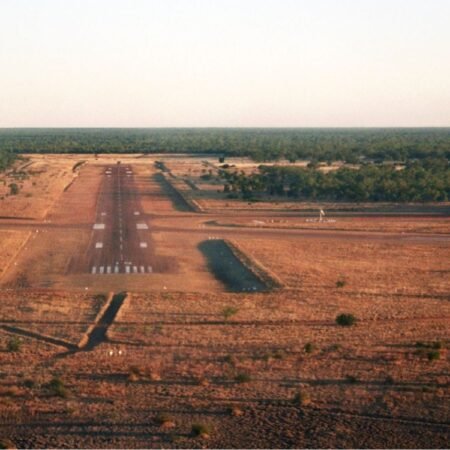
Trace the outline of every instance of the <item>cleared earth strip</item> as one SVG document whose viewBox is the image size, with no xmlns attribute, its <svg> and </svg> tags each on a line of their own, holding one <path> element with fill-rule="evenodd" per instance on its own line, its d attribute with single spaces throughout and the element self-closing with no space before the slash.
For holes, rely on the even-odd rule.
<svg viewBox="0 0 450 450">
<path fill-rule="evenodd" d="M 123 292 L 115 295 L 110 294 L 108 299 L 97 315 L 92 325 L 88 329 L 80 341 L 77 347 L 81 350 L 91 350 L 95 347 L 108 339 L 107 333 L 109 328 L 113 323 L 123 304 L 130 294 Z"/>
<path fill-rule="evenodd" d="M 35 339 L 54 345 L 64 347 L 70 350 L 73 350 L 77 348 L 75 345 L 67 341 L 49 336 L 31 331 L 22 329 L 17 327 L 13 327 L 5 325 L 1 325 L 0 328 L 9 333 L 16 334 L 18 335 Z"/>
</svg>

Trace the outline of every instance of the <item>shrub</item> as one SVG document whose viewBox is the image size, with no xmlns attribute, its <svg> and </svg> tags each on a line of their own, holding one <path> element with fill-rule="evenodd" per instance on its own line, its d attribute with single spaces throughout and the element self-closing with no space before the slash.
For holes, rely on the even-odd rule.
<svg viewBox="0 0 450 450">
<path fill-rule="evenodd" d="M 309 394 L 306 391 L 302 390 L 295 394 L 292 400 L 294 404 L 300 405 L 301 406 L 305 406 L 311 403 L 311 399 Z"/>
<path fill-rule="evenodd" d="M 58 377 L 54 377 L 47 385 L 47 386 L 52 394 L 59 397 L 63 398 L 67 398 L 68 396 L 68 392 L 62 380 Z"/>
<path fill-rule="evenodd" d="M 235 366 L 237 361 L 235 356 L 229 354 L 229 355 L 224 356 L 224 359 L 223 357 L 224 362 L 230 364 L 231 366 Z"/>
<path fill-rule="evenodd" d="M 211 433 L 211 429 L 209 425 L 198 423 L 196 423 L 192 425 L 191 431 L 193 436 L 207 438 Z"/>
<path fill-rule="evenodd" d="M 155 421 L 157 425 L 166 427 L 175 425 L 175 419 L 170 415 L 166 413 L 160 413 L 155 417 Z"/>
<path fill-rule="evenodd" d="M 344 279 L 340 279 L 336 281 L 336 287 L 338 288 L 342 288 L 346 285 L 346 281 Z"/>
<path fill-rule="evenodd" d="M 235 381 L 239 383 L 248 383 L 252 381 L 252 378 L 250 374 L 242 372 L 242 373 L 237 374 L 235 377 Z"/>
<path fill-rule="evenodd" d="M 352 375 L 346 375 L 346 381 L 349 383 L 354 384 L 358 382 L 359 381 L 358 378 Z"/>
<path fill-rule="evenodd" d="M 434 350 L 427 353 L 427 357 L 429 361 L 432 361 L 440 359 L 440 352 L 438 350 Z"/>
<path fill-rule="evenodd" d="M 17 195 L 19 192 L 19 186 L 15 183 L 11 183 L 9 186 L 10 190 L 10 194 L 13 195 Z"/>
<path fill-rule="evenodd" d="M 355 316 L 351 314 L 347 314 L 343 313 L 344 314 L 339 314 L 336 318 L 336 323 L 341 326 L 351 326 L 355 324 L 356 322 L 356 318 Z"/>
<path fill-rule="evenodd" d="M 312 353 L 315 349 L 315 347 L 313 343 L 309 342 L 305 344 L 304 349 L 305 353 Z"/>
<path fill-rule="evenodd" d="M 10 352 L 19 352 L 21 347 L 22 343 L 20 339 L 14 336 L 8 341 L 7 346 L 7 351 Z"/>
<path fill-rule="evenodd" d="M 24 387 L 28 388 L 30 389 L 35 387 L 36 385 L 35 381 L 31 379 L 25 379 L 23 383 Z"/>
<path fill-rule="evenodd" d="M 229 319 L 231 317 L 236 314 L 237 314 L 238 310 L 237 308 L 233 307 L 227 307 L 223 309 L 222 313 L 223 315 L 225 320 Z"/>
<path fill-rule="evenodd" d="M 17 448 L 15 444 L 9 439 L 0 439 L 0 449 L 11 449 L 9 450 L 15 449 Z"/>
</svg>

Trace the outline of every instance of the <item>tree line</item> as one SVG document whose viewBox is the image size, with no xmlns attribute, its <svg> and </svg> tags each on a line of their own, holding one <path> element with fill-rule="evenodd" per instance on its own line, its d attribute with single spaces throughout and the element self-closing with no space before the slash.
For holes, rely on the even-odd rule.
<svg viewBox="0 0 450 450">
<path fill-rule="evenodd" d="M 389 160 L 404 161 L 433 157 L 450 159 L 450 128 L 358 129 L 306 129 L 298 128 L 288 129 L 254 128 L 250 129 L 238 128 L 215 128 L 199 129 L 179 128 L 173 129 L 0 129 L 0 151 L 8 150 L 19 153 L 176 153 L 183 152 L 213 154 L 227 156 L 247 156 L 259 162 L 274 161 L 281 159 L 292 161 L 303 159 L 318 161 L 331 161 L 342 160 L 350 163 L 365 160 L 385 161 Z"/>
<path fill-rule="evenodd" d="M 238 171 L 220 170 L 219 174 L 224 181 L 224 190 L 232 197 L 240 196 L 248 200 L 255 200 L 264 195 L 272 196 L 285 197 L 302 200 L 377 202 L 383 201 L 390 202 L 413 202 L 446 201 L 450 200 L 450 168 L 448 160 L 442 158 L 409 162 L 403 167 L 399 168 L 393 165 L 384 165 L 366 164 L 357 169 L 343 167 L 334 171 L 324 172 L 312 166 L 306 168 L 294 166 L 260 166 L 257 173 L 247 174 Z"/>
<path fill-rule="evenodd" d="M 0 149 L 0 172 L 4 171 L 7 168 L 11 165 L 16 158 L 18 156 L 13 152 L 8 150 L 2 149 Z"/>
</svg>

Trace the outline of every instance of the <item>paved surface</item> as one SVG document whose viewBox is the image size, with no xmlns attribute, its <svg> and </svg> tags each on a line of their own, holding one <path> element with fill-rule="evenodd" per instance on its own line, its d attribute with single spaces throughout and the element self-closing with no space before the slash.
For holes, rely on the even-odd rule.
<svg viewBox="0 0 450 450">
<path fill-rule="evenodd" d="M 143 213 L 138 198 L 135 183 L 134 174 L 131 166 L 118 164 L 105 167 L 97 204 L 96 218 L 92 228 L 92 234 L 89 246 L 86 266 L 83 270 L 93 274 L 103 275 L 125 273 L 129 274 L 152 273 L 152 245 L 148 222 L 142 217 Z"/>
</svg>

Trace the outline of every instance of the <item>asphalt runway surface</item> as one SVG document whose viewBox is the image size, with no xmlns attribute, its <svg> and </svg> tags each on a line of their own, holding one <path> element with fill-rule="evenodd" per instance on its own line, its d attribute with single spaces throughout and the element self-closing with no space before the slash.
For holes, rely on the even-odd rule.
<svg viewBox="0 0 450 450">
<path fill-rule="evenodd" d="M 141 274 L 153 272 L 153 255 L 151 237 L 147 221 L 142 218 L 143 213 L 139 200 L 132 167 L 128 165 L 117 164 L 105 167 L 98 197 L 95 222 L 92 227 L 92 234 L 86 258 L 87 263 L 82 271 L 95 275 L 114 274 Z"/>
</svg>

